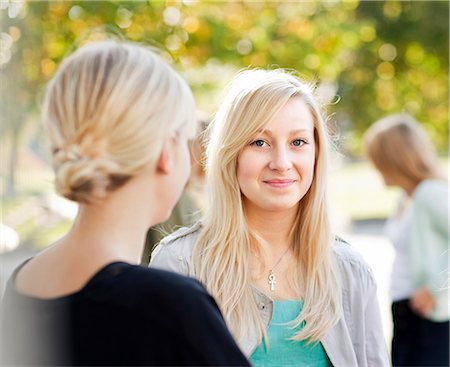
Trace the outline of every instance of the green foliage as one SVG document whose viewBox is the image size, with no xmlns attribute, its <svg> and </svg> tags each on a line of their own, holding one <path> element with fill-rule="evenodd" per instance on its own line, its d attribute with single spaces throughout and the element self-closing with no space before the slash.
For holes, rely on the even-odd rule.
<svg viewBox="0 0 450 367">
<path fill-rule="evenodd" d="M 21 130 L 25 120 L 24 115 L 36 110 L 42 88 L 54 72 L 58 64 L 65 55 L 88 40 L 104 38 L 106 34 L 158 46 L 189 79 L 202 108 L 212 113 L 217 106 L 218 97 L 231 72 L 246 67 L 282 67 L 296 69 L 302 74 L 321 83 L 325 101 L 335 101 L 338 94 L 340 101 L 328 108 L 334 115 L 345 139 L 344 148 L 351 153 L 360 154 L 360 136 L 372 122 L 386 114 L 403 110 L 409 111 L 422 122 L 441 151 L 448 150 L 448 67 L 449 3 L 436 1 L 416 1 L 412 2 L 332 1 L 328 2 L 310 1 L 289 2 L 255 1 L 194 2 L 192 1 L 26 1 L 17 13 L 9 9 L 21 3 L 3 2 L 1 13 L 2 19 L 2 51 L 2 111 L 7 123 L 0 129 L 3 136 L 10 129 Z"/>
</svg>

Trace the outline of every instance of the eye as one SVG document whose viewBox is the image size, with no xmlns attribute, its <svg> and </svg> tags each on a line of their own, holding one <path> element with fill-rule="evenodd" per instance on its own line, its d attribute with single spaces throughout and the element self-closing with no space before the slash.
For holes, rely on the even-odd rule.
<svg viewBox="0 0 450 367">
<path fill-rule="evenodd" d="M 295 139 L 294 141 L 293 139 L 292 145 L 296 147 L 300 147 L 304 145 L 304 144 L 308 144 L 306 143 L 308 142 L 302 139 Z"/>
<path fill-rule="evenodd" d="M 249 145 L 254 145 L 258 147 L 262 147 L 266 144 L 264 140 L 258 139 L 254 141 Z"/>
</svg>

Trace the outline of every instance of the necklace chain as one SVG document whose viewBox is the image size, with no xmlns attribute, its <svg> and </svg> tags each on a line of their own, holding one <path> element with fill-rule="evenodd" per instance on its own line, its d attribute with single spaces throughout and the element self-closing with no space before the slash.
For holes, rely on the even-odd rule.
<svg viewBox="0 0 450 367">
<path fill-rule="evenodd" d="M 290 245 L 283 253 L 275 264 L 274 264 L 270 270 L 271 271 L 273 271 L 279 264 L 285 255 L 286 255 L 290 248 Z"/>
<path fill-rule="evenodd" d="M 268 284 L 270 285 L 270 289 L 271 291 L 275 291 L 275 284 L 277 283 L 276 276 L 274 272 L 274 269 L 279 265 L 281 261 L 288 252 L 289 251 L 291 247 L 289 246 L 283 253 L 278 260 L 272 267 L 269 271 L 268 280 Z"/>
</svg>

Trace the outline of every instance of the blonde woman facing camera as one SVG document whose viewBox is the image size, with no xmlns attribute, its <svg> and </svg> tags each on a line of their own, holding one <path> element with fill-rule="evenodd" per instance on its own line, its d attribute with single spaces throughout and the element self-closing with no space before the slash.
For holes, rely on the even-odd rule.
<svg viewBox="0 0 450 367">
<path fill-rule="evenodd" d="M 397 251 L 391 278 L 391 290 L 393 323 L 392 360 L 394 366 L 449 366 L 449 329 L 448 254 L 449 250 L 448 205 L 448 182 L 440 168 L 438 157 L 430 141 L 421 127 L 409 114 L 396 114 L 385 117 L 373 124 L 365 134 L 365 138 L 369 157 L 383 177 L 386 185 L 400 187 L 403 192 L 396 211 L 387 221 L 385 230 Z"/>
<path fill-rule="evenodd" d="M 187 229 L 182 229 L 163 240 L 152 256 L 151 266 L 169 269 L 198 278 L 217 300 L 234 335 L 244 352 L 256 366 L 285 366 L 290 365 L 347 367 L 352 366 L 385 366 L 389 364 L 381 326 L 374 279 L 365 262 L 342 240 L 334 239 L 330 230 L 326 197 L 328 143 L 324 117 L 314 97 L 312 88 L 297 78 L 282 71 L 247 70 L 241 73 L 234 80 L 211 126 L 206 160 L 207 184 L 211 206 L 202 223 Z"/>
<path fill-rule="evenodd" d="M 138 266 L 147 228 L 167 219 L 187 181 L 190 166 L 187 140 L 191 133 L 195 107 L 193 97 L 186 83 L 154 52 L 134 44 L 107 41 L 90 44 L 81 48 L 63 62 L 47 89 L 43 115 L 52 145 L 57 192 L 79 203 L 79 210 L 71 231 L 43 252 L 20 266 L 9 281 L 2 305 L 2 363 L 8 365 L 249 365 L 227 329 L 215 303 L 198 282 L 175 274 Z"/>
</svg>

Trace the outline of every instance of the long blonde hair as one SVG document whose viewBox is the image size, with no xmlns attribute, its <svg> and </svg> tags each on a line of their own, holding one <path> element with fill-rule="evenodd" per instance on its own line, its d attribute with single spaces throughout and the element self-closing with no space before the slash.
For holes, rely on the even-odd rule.
<svg viewBox="0 0 450 367">
<path fill-rule="evenodd" d="M 195 120 L 195 103 L 190 89 L 180 76 L 159 56 L 153 51 L 141 45 L 110 40 L 87 44 L 64 60 L 50 83 L 46 92 L 42 117 L 49 134 L 53 150 L 53 160 L 55 172 L 55 185 L 58 192 L 64 196 L 75 201 L 89 203 L 104 199 L 110 191 L 119 187 L 148 164 L 155 163 L 165 139 L 175 132 L 192 133 Z"/>
<path fill-rule="evenodd" d="M 399 175 L 417 185 L 423 180 L 433 178 L 443 179 L 445 177 L 441 171 L 437 154 L 434 147 L 425 132 L 414 118 L 408 114 L 404 113 L 390 115 L 375 122 L 367 131 L 364 136 L 368 155 L 370 159 L 378 170 L 383 173 Z"/>
<path fill-rule="evenodd" d="M 231 82 L 229 90 L 210 127 L 206 158 L 207 185 L 209 190 L 209 202 L 212 204 L 203 221 L 204 227 L 195 246 L 192 259 L 193 275 L 201 281 L 216 299 L 234 336 L 240 341 L 253 329 L 260 340 L 267 339 L 266 329 L 253 296 L 249 266 L 251 250 L 251 239 L 257 240 L 247 225 L 239 186 L 236 175 L 237 159 L 240 152 L 257 131 L 264 127 L 291 98 L 299 98 L 307 104 L 314 119 L 314 131 L 316 146 L 316 160 L 312 185 L 302 200 L 293 230 L 292 243 L 296 259 L 299 266 L 294 283 L 304 298 L 303 308 L 295 321 L 296 326 L 306 322 L 304 328 L 295 335 L 295 340 L 319 341 L 339 319 L 341 310 L 340 289 L 336 268 L 331 253 L 332 238 L 328 214 L 326 182 L 328 159 L 328 140 L 325 126 L 326 122 L 313 94 L 313 87 L 294 76 L 281 70 L 247 70 L 242 72 Z"/>
</svg>

